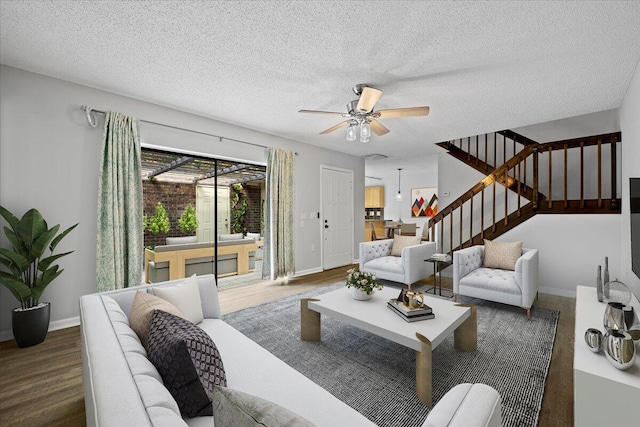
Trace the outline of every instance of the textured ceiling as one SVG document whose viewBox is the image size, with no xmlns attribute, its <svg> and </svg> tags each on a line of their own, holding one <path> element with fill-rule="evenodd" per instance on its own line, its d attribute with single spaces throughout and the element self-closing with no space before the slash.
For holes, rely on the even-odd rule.
<svg viewBox="0 0 640 427">
<path fill-rule="evenodd" d="M 425 152 L 439 152 L 433 143 L 443 140 L 538 123 L 619 107 L 640 57 L 640 2 L 426 2 L 322 2 L 248 2 L 0 1 L 0 63 L 117 93 L 273 134 L 359 156 L 380 152 L 390 157 L 386 161 L 409 163 Z M 296 112 L 302 108 L 345 112 L 347 102 L 355 98 L 350 88 L 356 83 L 368 83 L 384 91 L 376 109 L 429 105 L 432 111 L 428 117 L 382 120 L 392 132 L 382 137 L 373 135 L 370 143 L 346 142 L 343 128 L 329 135 L 317 134 L 343 119 L 338 116 L 304 115 Z M 107 110 L 108 104 L 93 107 Z"/>
</svg>

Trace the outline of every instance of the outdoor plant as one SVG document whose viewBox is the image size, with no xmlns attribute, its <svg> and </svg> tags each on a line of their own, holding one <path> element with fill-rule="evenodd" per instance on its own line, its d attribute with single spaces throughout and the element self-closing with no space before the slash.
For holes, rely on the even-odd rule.
<svg viewBox="0 0 640 427">
<path fill-rule="evenodd" d="M 73 251 L 53 255 L 53 251 L 63 238 L 79 224 L 75 224 L 58 235 L 60 225 L 56 225 L 50 229 L 38 210 L 30 209 L 19 219 L 6 209 L 0 205 L 0 214 L 6 220 L 10 227 L 4 227 L 4 232 L 10 242 L 12 249 L 0 248 L 0 264 L 5 267 L 5 271 L 0 270 L 0 283 L 9 289 L 19 301 L 23 310 L 39 306 L 40 297 L 47 286 L 64 271 L 57 264 L 53 264 L 56 260 L 73 252 Z M 50 256 L 44 256 L 48 248 Z"/>
<path fill-rule="evenodd" d="M 349 288 L 355 288 L 364 291 L 367 295 L 371 295 L 373 293 L 374 289 L 381 290 L 383 286 L 379 283 L 375 281 L 375 273 L 362 272 L 357 268 L 353 268 L 346 271 L 348 272 L 346 286 Z"/>
<path fill-rule="evenodd" d="M 230 202 L 231 210 L 231 233 L 245 233 L 245 217 L 248 205 L 247 198 L 242 195 L 243 188 L 242 184 L 234 184 L 230 186 L 231 188 L 231 198 Z"/>
<path fill-rule="evenodd" d="M 199 225 L 197 218 L 195 209 L 191 203 L 189 203 L 180 217 L 178 223 L 180 230 L 184 233 L 192 233 L 196 231 Z"/>
<path fill-rule="evenodd" d="M 148 220 L 148 227 L 149 231 L 153 234 L 166 234 L 170 229 L 170 225 L 169 218 L 165 209 L 161 202 L 158 202 L 155 209 L 154 213 Z"/>
</svg>

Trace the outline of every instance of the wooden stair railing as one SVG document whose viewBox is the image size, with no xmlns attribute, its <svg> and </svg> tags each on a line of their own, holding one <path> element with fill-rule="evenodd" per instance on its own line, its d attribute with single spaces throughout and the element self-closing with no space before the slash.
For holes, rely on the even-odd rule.
<svg viewBox="0 0 640 427">
<path fill-rule="evenodd" d="M 613 133 L 540 144 L 528 139 L 521 139 L 523 148 L 499 167 L 494 169 L 482 180 L 442 210 L 428 222 L 431 239 L 438 241 L 438 252 L 452 252 L 457 249 L 481 243 L 484 238 L 493 239 L 537 214 L 558 213 L 620 213 L 620 205 L 617 193 L 616 144 L 621 141 L 621 133 Z M 597 197 L 585 194 L 585 147 L 597 146 Z M 606 143 L 610 145 L 611 172 L 609 198 L 603 197 L 603 147 Z M 579 175 L 580 199 L 568 199 L 570 177 Z M 579 174 L 571 174 L 568 165 L 569 152 L 579 152 Z M 553 168 L 553 154 L 556 150 L 564 152 L 562 168 Z M 554 178 L 562 170 L 562 190 L 554 188 Z M 544 168 L 541 163 L 546 162 L 548 166 L 544 172 L 548 182 L 543 182 L 545 188 L 540 188 Z M 522 137 L 510 131 L 501 131 L 507 136 Z M 556 196 L 561 192 L 562 198 L 554 198 L 554 189 Z M 504 188 L 499 195 L 496 187 Z M 532 172 L 527 175 L 527 163 Z M 548 196 L 543 195 L 545 189 Z"/>
<path fill-rule="evenodd" d="M 477 135 L 474 137 L 469 137 L 437 143 L 437 145 L 449 151 L 449 154 L 479 171 L 483 173 L 488 173 L 505 162 L 507 159 L 507 147 L 512 148 L 511 153 L 513 155 L 530 145 L 535 145 L 538 143 L 511 130 L 503 130 L 489 134 Z M 500 151 L 502 156 L 497 156 Z M 492 135 L 491 139 L 488 137 Z"/>
</svg>

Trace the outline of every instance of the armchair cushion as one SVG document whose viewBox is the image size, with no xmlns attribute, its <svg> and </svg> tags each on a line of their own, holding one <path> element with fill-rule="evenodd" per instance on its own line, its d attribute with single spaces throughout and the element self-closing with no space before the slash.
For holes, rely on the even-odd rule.
<svg viewBox="0 0 640 427">
<path fill-rule="evenodd" d="M 461 286 L 472 286 L 476 288 L 517 295 L 521 295 L 521 290 L 516 280 L 516 275 L 514 271 L 488 268 L 482 267 L 474 270 L 462 278 L 459 282 Z"/>
<path fill-rule="evenodd" d="M 484 242 L 485 246 L 484 255 L 484 267 L 508 270 L 515 270 L 515 263 L 522 254 L 522 241 L 516 242 L 495 242 L 485 239 Z"/>
<path fill-rule="evenodd" d="M 410 236 L 394 235 L 394 239 L 391 251 L 391 256 L 401 257 L 402 253 L 402 250 L 406 247 L 412 246 L 420 244 L 421 238 L 420 236 Z"/>
<path fill-rule="evenodd" d="M 377 258 L 370 261 L 365 265 L 369 269 L 382 271 L 395 274 L 404 275 L 404 269 L 401 257 L 384 256 L 386 257 Z"/>
</svg>

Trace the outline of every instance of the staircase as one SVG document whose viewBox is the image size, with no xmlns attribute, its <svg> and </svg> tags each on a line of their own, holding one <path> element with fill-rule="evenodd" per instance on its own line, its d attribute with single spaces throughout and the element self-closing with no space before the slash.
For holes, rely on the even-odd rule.
<svg viewBox="0 0 640 427">
<path fill-rule="evenodd" d="M 452 156 L 487 176 L 429 220 L 430 239 L 438 242 L 438 252 L 443 253 L 482 243 L 484 239 L 493 239 L 510 230 L 537 214 L 569 214 L 620 213 L 620 200 L 617 196 L 617 162 L 616 145 L 621 142 L 621 132 L 558 141 L 542 144 L 509 130 L 437 143 Z"/>
</svg>

